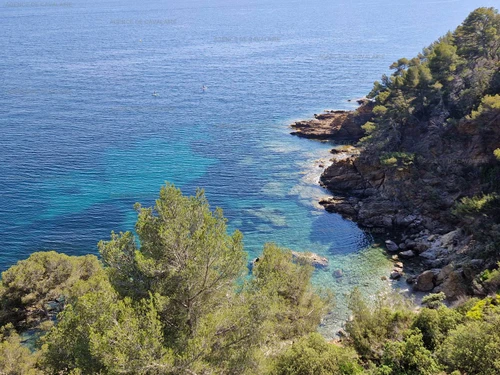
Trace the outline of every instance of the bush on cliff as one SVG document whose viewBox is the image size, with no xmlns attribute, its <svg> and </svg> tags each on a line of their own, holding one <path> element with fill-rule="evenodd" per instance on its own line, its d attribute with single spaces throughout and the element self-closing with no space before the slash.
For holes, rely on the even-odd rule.
<svg viewBox="0 0 500 375">
<path fill-rule="evenodd" d="M 438 351 L 438 357 L 445 367 L 449 372 L 458 371 L 462 374 L 491 375 L 500 373 L 500 364 L 498 360 L 500 357 L 500 315 L 496 314 L 483 320 L 475 320 L 459 326 L 451 332 Z"/>
</svg>

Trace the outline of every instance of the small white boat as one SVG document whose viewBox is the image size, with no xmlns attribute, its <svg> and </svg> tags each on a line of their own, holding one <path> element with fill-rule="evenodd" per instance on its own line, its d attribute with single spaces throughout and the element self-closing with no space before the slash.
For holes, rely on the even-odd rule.
<svg viewBox="0 0 500 375">
<path fill-rule="evenodd" d="M 157 97 L 158 96 L 160 95 L 155 91 L 154 91 L 152 95 L 153 96 Z"/>
</svg>

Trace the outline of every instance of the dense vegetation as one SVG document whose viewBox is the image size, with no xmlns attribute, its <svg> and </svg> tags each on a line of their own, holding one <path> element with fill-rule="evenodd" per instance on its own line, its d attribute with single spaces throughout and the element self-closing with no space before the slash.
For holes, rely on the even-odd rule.
<svg viewBox="0 0 500 375">
<path fill-rule="evenodd" d="M 0 373 L 5 374 L 344 374 L 400 375 L 425 374 L 494 374 L 500 372 L 500 296 L 469 300 L 452 309 L 442 304 L 443 295 L 430 295 L 424 299 L 424 307 L 419 311 L 408 301 L 397 295 L 380 296 L 374 303 L 366 304 L 357 291 L 349 298 L 353 317 L 346 325 L 344 337 L 336 342 L 328 342 L 314 331 L 331 305 L 332 295 L 313 290 L 310 283 L 313 267 L 292 256 L 290 251 L 268 243 L 250 272 L 247 268 L 241 233 L 227 234 L 225 220 L 220 210 L 211 211 L 202 191 L 191 197 L 185 197 L 173 185 L 164 186 L 154 208 L 137 207 L 136 239 L 132 233 L 111 234 L 111 240 L 98 243 L 102 261 L 93 256 L 73 257 L 53 252 L 36 253 L 3 273 L 0 295 Z M 32 351 L 22 340 L 18 333 L 29 328 L 38 331 L 40 337 Z"/>
<path fill-rule="evenodd" d="M 393 73 L 376 82 L 369 96 L 375 102 L 372 119 L 363 126 L 366 134 L 361 143 L 363 149 L 360 159 L 366 164 L 374 165 L 379 163 L 386 174 L 385 189 L 393 200 L 410 210 L 412 205 L 420 211 L 435 218 L 467 227 L 483 243 L 488 243 L 491 251 L 500 247 L 499 228 L 500 214 L 500 16 L 494 8 L 479 8 L 470 14 L 461 26 L 438 40 L 413 59 L 402 58 L 392 65 Z"/>
<path fill-rule="evenodd" d="M 314 332 L 330 305 L 331 297 L 328 293 L 320 295 L 311 288 L 310 281 L 313 267 L 298 260 L 293 261 L 291 252 L 271 244 L 266 245 L 250 276 L 240 233 L 227 234 L 226 221 L 220 209 L 211 211 L 202 191 L 191 197 L 185 197 L 173 185 L 164 186 L 154 208 L 137 207 L 138 217 L 136 225 L 137 238 L 130 232 L 111 235 L 111 240 L 98 243 L 102 261 L 93 256 L 71 257 L 53 252 L 36 253 L 3 273 L 0 291 L 0 326 L 2 326 L 0 352 L 0 373 L 17 374 L 35 373 L 62 374 L 253 374 L 274 371 L 272 359 L 280 355 L 292 341 Z M 38 342 L 33 353 L 23 346 L 16 331 L 28 328 L 46 332 Z M 325 340 L 316 337 L 323 345 Z"/>
<path fill-rule="evenodd" d="M 445 307 L 442 294 L 427 295 L 419 309 L 398 295 L 383 295 L 368 303 L 355 291 L 350 298 L 352 315 L 340 340 L 330 343 L 314 331 L 333 302 L 331 292 L 315 290 L 310 283 L 313 268 L 288 250 L 269 243 L 249 270 L 240 232 L 227 233 L 226 222 L 221 210 L 212 211 L 201 190 L 193 197 L 185 197 L 173 186 L 166 184 L 153 208 L 137 207 L 136 233 L 112 233 L 110 240 L 99 242 L 100 259 L 94 256 L 73 257 L 53 252 L 35 253 L 3 273 L 0 286 L 0 374 L 305 374 L 415 375 L 420 374 L 487 375 L 500 373 L 500 295 L 495 294 L 500 284 L 500 270 L 485 270 L 481 276 L 493 292 L 488 298 L 459 301 L 453 308 Z M 461 137 L 465 128 L 474 137 L 479 137 L 489 158 L 473 168 L 471 178 L 479 178 L 479 186 L 450 208 L 449 214 L 466 221 L 489 241 L 492 249 L 498 249 L 500 147 L 497 139 L 500 110 L 500 17 L 494 9 L 480 8 L 471 14 L 456 31 L 445 36 L 411 60 L 401 59 L 392 66 L 396 72 L 376 83 L 370 95 L 376 102 L 371 120 L 363 126 L 367 135 L 362 142 L 366 155 L 387 168 L 414 172 L 420 170 L 446 167 L 446 161 L 432 159 L 432 152 L 437 146 L 429 146 L 426 154 L 417 149 L 410 135 L 435 132 L 438 137 Z M 35 331 L 39 337 L 33 347 L 19 335 L 27 330 Z M 440 208 L 439 199 L 432 190 L 423 190 L 424 198 Z"/>
</svg>

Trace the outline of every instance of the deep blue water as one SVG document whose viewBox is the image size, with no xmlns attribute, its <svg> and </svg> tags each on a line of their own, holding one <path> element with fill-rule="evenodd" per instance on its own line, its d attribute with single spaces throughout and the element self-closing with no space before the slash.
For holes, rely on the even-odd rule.
<svg viewBox="0 0 500 375">
<path fill-rule="evenodd" d="M 345 306 L 345 294 L 356 285 L 371 293 L 387 285 L 379 279 L 390 266 L 380 249 L 370 247 L 372 238 L 337 215 L 325 213 L 316 203 L 318 197 L 327 193 L 317 186 L 319 159 L 328 160 L 331 145 L 292 137 L 287 127 L 293 120 L 310 117 L 326 108 L 349 109 L 354 107 L 347 99 L 364 96 L 395 59 L 411 56 L 458 24 L 477 6 L 494 6 L 497 1 L 399 1 L 285 0 L 139 1 L 68 1 L 49 2 L 11 1 L 0 5 L 0 271 L 35 251 L 53 249 L 71 254 L 96 253 L 96 242 L 109 237 L 110 231 L 132 230 L 135 221 L 134 202 L 152 205 L 163 182 L 173 182 L 188 194 L 203 186 L 212 205 L 222 207 L 232 229 L 241 228 L 250 257 L 256 257 L 267 240 L 298 250 L 310 250 L 330 257 L 330 268 L 316 273 L 316 283 L 335 289 L 339 306 Z M 340 267 L 346 276 L 339 281 L 331 273 Z"/>
</svg>

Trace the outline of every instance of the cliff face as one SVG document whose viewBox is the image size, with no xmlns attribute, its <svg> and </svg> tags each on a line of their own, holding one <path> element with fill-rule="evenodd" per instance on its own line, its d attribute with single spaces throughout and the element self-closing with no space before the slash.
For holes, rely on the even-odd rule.
<svg viewBox="0 0 500 375">
<path fill-rule="evenodd" d="M 483 252 L 487 242 L 496 240 L 487 236 L 490 231 L 497 231 L 498 217 L 495 213 L 477 217 L 471 216 L 460 217 L 452 212 L 462 197 L 469 197 L 484 193 L 500 185 L 500 164 L 494 155 L 494 150 L 500 146 L 500 110 L 485 126 L 478 126 L 469 120 L 464 120 L 453 126 L 447 127 L 443 125 L 443 116 L 438 116 L 415 127 L 409 127 L 400 135 L 407 153 L 419 155 L 409 160 L 396 159 L 384 163 L 379 149 L 360 146 L 334 152 L 331 163 L 321 175 L 321 184 L 334 195 L 320 202 L 327 211 L 338 213 L 356 222 L 369 231 L 376 233 L 390 232 L 392 240 L 397 242 L 392 250 L 395 260 L 408 259 L 413 269 L 405 268 L 407 280 L 415 290 L 439 292 L 444 291 L 449 300 L 455 300 L 466 294 L 486 295 L 492 287 L 480 283 L 477 276 L 484 270 L 496 268 L 497 255 Z M 336 136 L 328 136 L 333 140 L 337 140 Z"/>
<path fill-rule="evenodd" d="M 333 193 L 346 198 L 324 203 L 327 209 L 339 212 L 367 227 L 381 227 L 399 229 L 407 229 L 409 225 L 416 230 L 446 231 L 460 221 L 450 215 L 450 211 L 460 197 L 477 195 L 487 189 L 487 185 L 499 183 L 498 164 L 493 152 L 500 144 L 500 119 L 496 119 L 487 127 L 479 127 L 472 125 L 470 121 L 464 121 L 455 126 L 447 128 L 442 126 L 443 122 L 439 117 L 431 120 L 426 124 L 418 124 L 419 128 L 408 128 L 401 135 L 406 154 L 419 155 L 410 160 L 397 160 L 387 163 L 380 160 L 381 155 L 378 149 L 364 149 L 357 153 L 346 153 L 325 170 L 321 178 L 321 183 Z M 441 121 L 441 125 L 433 126 Z"/>
<path fill-rule="evenodd" d="M 316 120 L 294 124 L 295 134 L 320 139 L 332 139 L 344 144 L 345 139 L 360 140 L 356 147 L 335 154 L 330 165 L 321 176 L 321 184 L 334 194 L 321 202 L 328 211 L 339 213 L 375 233 L 393 233 L 387 247 L 396 258 L 411 259 L 423 273 L 407 274 L 407 278 L 417 291 L 444 291 L 451 301 L 466 293 L 485 294 L 500 287 L 500 281 L 487 280 L 487 270 L 495 269 L 500 258 L 500 15 L 493 8 L 480 8 L 471 14 L 456 31 L 445 36 L 411 60 L 400 59 L 390 67 L 395 71 L 390 77 L 384 76 L 368 96 L 372 101 L 365 103 L 354 113 L 338 113 L 316 116 Z"/>
</svg>

